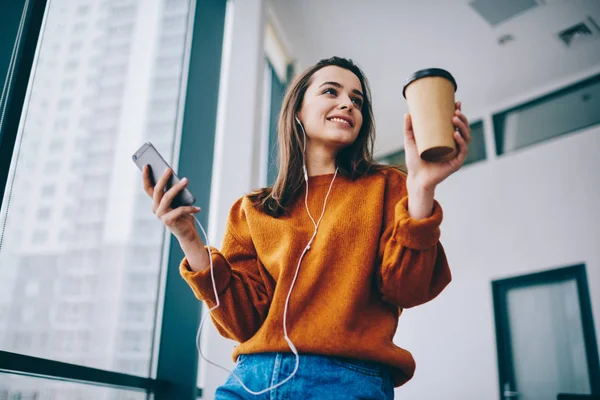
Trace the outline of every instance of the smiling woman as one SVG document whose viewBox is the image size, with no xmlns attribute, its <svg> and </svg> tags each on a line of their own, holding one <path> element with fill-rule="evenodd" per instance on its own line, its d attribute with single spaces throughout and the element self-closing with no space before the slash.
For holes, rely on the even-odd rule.
<svg viewBox="0 0 600 400">
<path fill-rule="evenodd" d="M 178 239 L 185 254 L 179 270 L 198 299 L 206 302 L 217 330 L 225 337 L 239 342 L 232 355 L 239 362 L 226 383 L 217 390 L 215 399 L 248 398 L 274 390 L 282 397 L 393 399 L 395 387 L 405 384 L 414 374 L 415 362 L 410 353 L 392 343 L 402 309 L 416 306 L 434 299 L 450 283 L 451 275 L 443 247 L 439 241 L 442 209 L 432 196 L 437 185 L 463 164 L 470 138 L 468 123 L 457 102 L 453 122 L 459 155 L 449 163 L 433 163 L 419 160 L 409 116 L 405 118 L 405 144 L 409 174 L 375 162 L 372 155 L 375 133 L 369 86 L 364 74 L 351 60 L 335 57 L 318 62 L 295 79 L 285 96 L 279 120 L 279 173 L 273 186 L 256 191 L 239 199 L 231 208 L 221 250 L 205 246 L 199 235 Z M 163 195 L 166 174 L 150 192 L 161 207 L 166 206 L 179 189 L 174 187 Z M 181 216 L 181 224 L 190 222 L 183 210 L 171 210 Z"/>
</svg>

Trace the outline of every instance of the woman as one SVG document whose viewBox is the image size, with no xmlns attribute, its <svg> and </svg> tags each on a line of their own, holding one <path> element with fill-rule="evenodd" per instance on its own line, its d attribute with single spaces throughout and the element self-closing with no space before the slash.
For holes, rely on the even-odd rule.
<svg viewBox="0 0 600 400">
<path fill-rule="evenodd" d="M 402 385 L 414 375 L 415 363 L 410 353 L 394 344 L 393 340 L 401 310 L 427 302 L 437 296 L 452 279 L 443 248 L 439 241 L 442 211 L 434 196 L 436 186 L 463 165 L 470 139 L 469 124 L 458 102 L 452 122 L 456 128 L 455 138 L 459 151 L 457 157 L 445 163 L 427 163 L 418 156 L 409 113 L 404 117 L 407 176 L 397 169 L 376 164 L 372 157 L 375 133 L 369 86 L 361 70 L 349 60 L 335 57 L 320 62 L 307 70 L 293 82 L 284 100 L 279 123 L 279 175 L 273 187 L 260 190 L 239 199 L 231 209 L 221 250 L 210 248 L 211 260 L 195 228 L 193 214 L 199 210 L 192 207 L 170 208 L 172 198 L 188 183 L 182 182 L 163 194 L 170 170 L 153 187 L 145 169 L 145 190 L 154 200 L 153 211 L 177 238 L 186 256 L 180 265 L 180 272 L 198 298 L 212 308 L 216 303 L 210 271 L 211 261 L 220 304 L 211 314 L 215 326 L 224 337 L 239 341 L 232 357 L 239 362 L 234 371 L 246 388 L 233 376 L 216 392 L 216 399 L 271 398 L 270 388 L 284 399 L 393 399 L 395 387 Z"/>
</svg>

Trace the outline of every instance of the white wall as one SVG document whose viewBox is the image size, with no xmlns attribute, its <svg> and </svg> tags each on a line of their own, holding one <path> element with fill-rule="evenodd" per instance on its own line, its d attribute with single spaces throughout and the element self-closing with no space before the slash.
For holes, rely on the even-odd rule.
<svg viewBox="0 0 600 400">
<path fill-rule="evenodd" d="M 442 237 L 453 273 L 453 282 L 437 299 L 425 305 L 405 311 L 400 320 L 396 343 L 410 350 L 416 358 L 417 368 L 414 379 L 396 391 L 398 398 L 437 400 L 442 392 L 445 399 L 498 399 L 496 347 L 491 280 L 582 263 L 586 263 L 596 334 L 600 331 L 600 209 L 596 206 L 600 195 L 600 127 L 596 126 L 485 162 L 467 166 L 439 186 L 436 196 L 444 210 Z"/>
</svg>

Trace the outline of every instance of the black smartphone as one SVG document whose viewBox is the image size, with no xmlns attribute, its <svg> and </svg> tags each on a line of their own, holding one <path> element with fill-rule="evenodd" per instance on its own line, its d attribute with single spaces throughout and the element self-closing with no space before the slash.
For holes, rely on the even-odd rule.
<svg viewBox="0 0 600 400">
<path fill-rule="evenodd" d="M 150 176 L 154 185 L 167 168 L 171 168 L 169 165 L 151 143 L 148 142 L 144 144 L 133 154 L 132 159 L 139 169 L 143 170 L 144 165 L 150 165 Z M 189 206 L 194 204 L 196 200 L 195 196 L 190 191 L 186 186 L 183 190 L 178 193 L 172 202 L 171 208 L 176 208 L 180 206 Z M 174 170 L 165 188 L 165 192 L 180 181 L 180 179 Z"/>
</svg>

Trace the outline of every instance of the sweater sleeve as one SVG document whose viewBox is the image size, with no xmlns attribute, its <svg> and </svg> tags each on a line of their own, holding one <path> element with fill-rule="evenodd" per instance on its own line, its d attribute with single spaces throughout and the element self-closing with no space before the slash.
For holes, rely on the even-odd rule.
<svg viewBox="0 0 600 400">
<path fill-rule="evenodd" d="M 386 301 L 402 308 L 409 308 L 428 302 L 437 296 L 451 282 L 451 275 L 444 249 L 439 241 L 440 235 L 440 225 L 443 217 L 441 206 L 435 201 L 431 216 L 421 220 L 415 220 L 410 217 L 408 210 L 408 198 L 404 176 L 394 171 L 388 176 L 384 208 L 384 226 L 379 245 L 379 255 L 380 265 L 377 275 L 377 285 L 382 297 Z"/>
<path fill-rule="evenodd" d="M 275 283 L 258 258 L 251 239 L 245 214 L 240 200 L 232 208 L 229 216 L 221 250 L 211 247 L 210 250 L 213 263 L 213 270 L 216 288 L 221 306 L 212 311 L 211 316 L 215 326 L 222 336 L 235 340 L 241 343 L 253 336 L 260 327 L 265 319 L 272 299 Z M 185 257 L 180 264 L 180 273 L 191 288 L 197 298 L 205 302 L 210 309 L 216 305 L 210 267 L 198 273 L 191 271 Z"/>
</svg>

